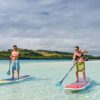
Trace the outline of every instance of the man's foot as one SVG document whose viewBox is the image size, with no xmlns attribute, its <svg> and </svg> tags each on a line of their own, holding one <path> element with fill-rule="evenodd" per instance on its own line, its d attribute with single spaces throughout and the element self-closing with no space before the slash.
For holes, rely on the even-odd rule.
<svg viewBox="0 0 100 100">
<path fill-rule="evenodd" d="M 14 80 L 14 77 L 13 77 L 10 79 Z"/>
<path fill-rule="evenodd" d="M 19 78 L 20 77 L 16 78 L 19 79 Z"/>
</svg>

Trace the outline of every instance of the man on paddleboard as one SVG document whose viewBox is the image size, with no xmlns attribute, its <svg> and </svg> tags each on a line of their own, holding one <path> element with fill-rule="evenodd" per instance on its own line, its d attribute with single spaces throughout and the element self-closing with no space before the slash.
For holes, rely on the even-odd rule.
<svg viewBox="0 0 100 100">
<path fill-rule="evenodd" d="M 79 82 L 79 73 L 77 72 L 82 72 L 83 74 L 84 81 L 86 81 L 85 67 L 85 63 L 86 59 L 83 55 L 86 53 L 88 53 L 88 52 L 84 50 L 80 50 L 79 46 L 75 46 L 75 49 L 73 57 L 73 62 L 74 64 L 76 60 L 77 61 L 76 66 L 76 74 L 77 82 Z"/>
<path fill-rule="evenodd" d="M 19 80 L 19 74 L 20 66 L 18 58 L 19 58 L 19 52 L 16 45 L 15 46 L 14 44 L 13 49 L 10 56 L 11 60 L 11 65 L 12 75 L 12 79 L 14 79 L 14 71 L 17 70 L 17 77 Z"/>
</svg>

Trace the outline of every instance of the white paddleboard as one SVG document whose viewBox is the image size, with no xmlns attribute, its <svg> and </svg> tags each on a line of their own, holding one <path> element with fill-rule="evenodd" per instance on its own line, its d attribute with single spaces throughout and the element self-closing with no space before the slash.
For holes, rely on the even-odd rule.
<svg viewBox="0 0 100 100">
<path fill-rule="evenodd" d="M 67 90 L 74 90 L 72 91 L 82 90 L 86 88 L 91 84 L 91 80 L 89 79 L 88 79 L 85 81 L 82 79 L 81 78 L 79 82 L 75 82 L 67 85 L 65 85 L 64 89 Z"/>
<path fill-rule="evenodd" d="M 23 75 L 25 76 L 20 76 L 20 78 L 19 79 L 15 78 L 14 79 L 8 78 L 10 79 L 4 79 L 0 80 L 0 86 L 2 84 L 6 84 L 10 83 L 19 82 L 27 79 L 30 78 L 30 75 Z"/>
</svg>

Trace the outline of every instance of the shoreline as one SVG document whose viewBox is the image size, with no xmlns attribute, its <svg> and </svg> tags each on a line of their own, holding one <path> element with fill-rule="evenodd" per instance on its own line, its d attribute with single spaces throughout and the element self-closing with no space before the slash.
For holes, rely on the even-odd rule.
<svg viewBox="0 0 100 100">
<path fill-rule="evenodd" d="M 72 59 L 65 59 L 65 58 L 56 58 L 54 59 L 54 58 L 39 59 L 37 58 L 37 59 L 19 59 L 19 60 L 45 60 L 46 61 L 46 60 L 51 60 L 51 61 L 53 60 L 53 61 L 55 60 L 55 61 L 58 60 L 58 61 L 61 61 L 64 60 L 64 61 L 72 61 Z M 88 61 L 99 61 L 100 59 L 89 59 Z M 0 59 L 0 60 L 10 60 L 10 59 Z M 87 62 L 87 61 L 86 62 Z"/>
</svg>

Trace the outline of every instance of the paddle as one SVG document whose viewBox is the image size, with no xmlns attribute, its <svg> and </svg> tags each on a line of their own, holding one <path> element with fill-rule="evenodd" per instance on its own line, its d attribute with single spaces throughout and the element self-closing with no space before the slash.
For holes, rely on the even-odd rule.
<svg viewBox="0 0 100 100">
<path fill-rule="evenodd" d="M 56 86 L 61 86 L 61 85 L 64 80 L 68 75 L 73 68 L 76 64 L 78 61 L 79 60 L 77 60 L 70 69 L 60 82 L 57 83 Z"/>
<path fill-rule="evenodd" d="M 10 70 L 11 60 L 10 60 L 9 64 L 9 68 L 7 74 L 8 75 L 10 75 Z"/>
</svg>

